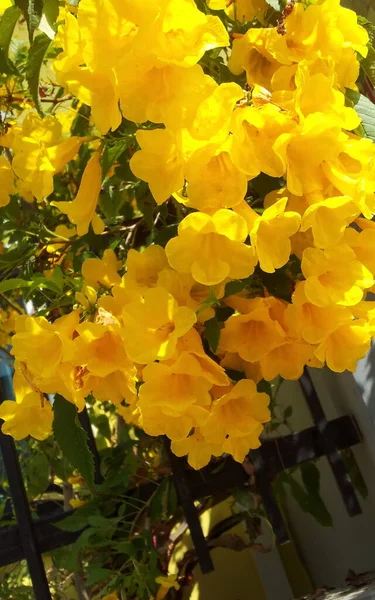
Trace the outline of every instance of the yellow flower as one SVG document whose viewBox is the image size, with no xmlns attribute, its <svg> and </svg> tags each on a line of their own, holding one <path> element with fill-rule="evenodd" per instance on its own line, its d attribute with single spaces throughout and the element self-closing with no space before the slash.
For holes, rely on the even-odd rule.
<svg viewBox="0 0 375 600">
<path fill-rule="evenodd" d="M 137 132 L 137 139 L 142 149 L 134 154 L 129 163 L 131 169 L 134 174 L 141 179 L 148 182 L 151 191 L 157 203 L 161 204 L 165 201 L 175 192 L 182 188 L 184 183 L 184 162 L 178 137 L 171 131 L 164 129 L 157 129 L 153 130 L 141 130 Z"/>
<path fill-rule="evenodd" d="M 231 139 L 231 157 L 236 166 L 251 179 L 263 172 L 272 177 L 281 177 L 286 170 L 282 160 L 273 149 L 273 145 L 281 134 L 292 132 L 296 129 L 296 123 L 288 114 L 271 104 L 267 104 L 259 108 L 249 107 L 235 111 L 232 123 L 233 135 Z"/>
<path fill-rule="evenodd" d="M 133 249 L 130 249 L 127 255 L 126 266 L 126 273 L 123 279 L 124 286 L 128 290 L 143 294 L 148 289 L 157 285 L 159 273 L 168 265 L 167 257 L 163 248 L 157 245 L 151 245 L 141 252 Z"/>
<path fill-rule="evenodd" d="M 314 348 L 303 340 L 299 340 L 287 339 L 285 343 L 272 350 L 260 359 L 260 366 L 263 377 L 266 381 L 271 381 L 279 375 L 284 379 L 289 380 L 297 380 L 302 376 L 304 367 L 309 363 L 313 356 Z"/>
<path fill-rule="evenodd" d="M 221 208 L 232 208 L 243 200 L 247 191 L 247 178 L 233 163 L 228 149 L 214 145 L 207 145 L 193 154 L 186 165 L 185 176 L 188 182 L 187 192 L 188 198 L 186 205 L 211 214 Z"/>
<path fill-rule="evenodd" d="M 345 136 L 341 131 L 340 125 L 322 113 L 315 113 L 307 116 L 299 132 L 295 133 L 285 133 L 279 136 L 274 145 L 273 149 L 283 162 L 287 175 L 287 187 L 290 192 L 298 196 L 311 192 L 324 189 L 325 185 L 325 178 L 321 167 L 324 162 L 334 161 L 340 152 Z"/>
<path fill-rule="evenodd" d="M 0 15 L 2 15 L 4 13 L 6 9 L 12 6 L 13 6 L 13 4 L 12 0 L 1 0 L 0 3 Z"/>
<path fill-rule="evenodd" d="M 220 361 L 220 365 L 225 369 L 237 371 L 245 374 L 246 378 L 253 380 L 257 384 L 263 378 L 259 363 L 257 362 L 252 363 L 246 361 L 240 357 L 238 353 L 232 352 L 225 352 L 224 356 Z M 218 352 L 220 354 L 220 348 Z"/>
<path fill-rule="evenodd" d="M 211 10 L 225 10 L 227 14 L 231 19 L 243 22 L 251 22 L 256 17 L 260 20 L 268 8 L 268 6 L 265 0 L 235 0 L 231 2 L 228 0 L 207 0 L 207 4 Z"/>
<path fill-rule="evenodd" d="M 278 62 L 267 49 L 268 41 L 271 36 L 273 40 L 273 45 L 283 43 L 282 36 L 275 35 L 274 30 L 268 29 L 251 28 L 242 36 L 234 40 L 231 54 L 229 58 L 228 65 L 229 70 L 235 75 L 239 75 L 246 70 L 246 78 L 249 86 L 258 85 L 270 90 L 271 81 L 274 74 L 280 66 Z"/>
<path fill-rule="evenodd" d="M 140 388 L 138 406 L 141 412 L 141 420 L 142 426 L 149 435 L 159 435 L 166 434 L 171 440 L 177 440 L 185 438 L 193 427 L 202 425 L 207 421 L 211 402 L 209 391 L 214 384 L 223 386 L 228 385 L 229 381 L 225 374 L 223 369 L 206 356 L 193 353 L 182 352 L 174 363 L 170 364 L 155 363 L 146 366 L 143 371 L 144 384 Z"/>
<path fill-rule="evenodd" d="M 86 285 L 98 289 L 100 285 L 109 288 L 121 282 L 121 278 L 117 271 L 121 266 L 113 250 L 111 249 L 104 250 L 103 259 L 93 258 L 86 259 L 83 263 L 82 268 L 82 275 Z"/>
<path fill-rule="evenodd" d="M 248 301 L 248 312 L 242 315 L 238 314 L 232 315 L 225 323 L 224 329 L 222 329 L 220 339 L 220 348 L 225 351 L 238 353 L 241 358 L 248 362 L 254 363 L 270 352 L 270 351 L 286 342 L 286 337 L 285 333 L 278 321 L 272 318 L 271 306 L 268 299 L 258 298 Z"/>
<path fill-rule="evenodd" d="M 104 224 L 100 217 L 96 213 L 96 208 L 101 187 L 102 181 L 102 172 L 100 164 L 100 152 L 96 152 L 90 159 L 86 166 L 76 198 L 72 201 L 52 202 L 60 211 L 67 215 L 71 223 L 77 225 L 77 235 L 82 236 L 88 232 L 90 223 L 92 224 L 93 229 L 96 234 L 102 233 L 104 229 Z"/>
<path fill-rule="evenodd" d="M 200 102 L 217 86 L 214 80 L 204 73 L 199 64 L 187 69 L 181 66 L 167 65 L 149 59 L 151 58 L 141 59 L 131 55 L 126 57 L 117 70 L 119 80 L 118 90 L 122 112 L 126 118 L 137 123 L 141 123 L 149 120 L 155 123 L 164 123 L 166 127 L 175 130 L 185 124 L 190 125 Z M 152 95 L 148 92 L 152 88 Z"/>
<path fill-rule="evenodd" d="M 222 453 L 222 445 L 213 443 L 207 441 L 198 428 L 195 428 L 194 433 L 184 439 L 178 440 L 172 440 L 171 447 L 173 453 L 177 456 L 181 457 L 187 455 L 188 462 L 194 469 L 198 470 L 207 465 L 210 461 L 212 456 L 220 456 Z"/>
<path fill-rule="evenodd" d="M 177 340 L 191 329 L 196 321 L 196 314 L 188 307 L 179 307 L 175 299 L 164 288 L 156 287 L 146 291 L 143 298 L 139 297 L 125 306 L 122 314 L 123 328 L 123 334 L 126 346 L 126 352 L 130 359 L 138 363 L 143 364 L 159 360 L 166 360 L 171 358 L 176 348 Z"/>
<path fill-rule="evenodd" d="M 211 216 L 201 213 L 194 213 L 187 216 L 180 224 L 178 228 L 178 236 L 169 241 L 166 246 L 166 252 L 169 263 L 175 270 L 181 273 L 191 273 L 196 281 L 205 285 L 217 285 L 229 277 L 236 279 L 247 277 L 253 272 L 256 262 L 256 256 L 253 248 L 243 243 L 247 236 L 246 222 L 241 216 L 226 209 L 221 209 Z"/>
<path fill-rule="evenodd" d="M 14 194 L 16 191 L 14 184 L 14 176 L 12 168 L 8 161 L 4 156 L 0 156 L 0 208 L 8 205 L 10 201 L 10 195 Z"/>
<path fill-rule="evenodd" d="M 252 380 L 243 379 L 236 383 L 231 390 L 214 401 L 207 424 L 202 427 L 202 433 L 208 440 L 217 443 L 223 443 L 228 435 L 232 437 L 253 436 L 253 442 L 250 447 L 258 447 L 259 443 L 258 438 L 263 429 L 262 424 L 270 420 L 270 412 L 268 408 L 270 399 L 267 394 L 257 392 L 256 384 Z"/>
<path fill-rule="evenodd" d="M 308 248 L 304 251 L 301 266 L 302 272 L 306 279 L 304 290 L 307 298 L 310 302 L 318 306 L 328 306 L 332 304 L 337 304 L 345 306 L 353 306 L 362 300 L 364 290 L 371 287 L 374 282 L 373 276 L 367 268 L 357 260 L 354 251 L 346 244 L 341 244 L 322 250 L 315 248 Z"/>
<path fill-rule="evenodd" d="M 69 361 L 73 357 L 74 347 L 72 338 L 79 321 L 79 316 L 78 312 L 72 312 L 66 316 L 59 318 L 52 325 L 43 317 L 30 317 L 22 316 L 17 319 L 16 332 L 12 339 L 12 353 L 18 361 L 25 362 L 32 375 L 42 378 L 52 377 L 60 363 Z"/>
<path fill-rule="evenodd" d="M 87 501 L 77 498 L 73 498 L 69 500 L 69 504 L 70 504 L 72 508 L 76 509 L 81 507 L 85 505 L 87 502 Z"/>
<path fill-rule="evenodd" d="M 172 574 L 168 576 L 159 576 L 154 580 L 161 586 L 158 591 L 155 600 L 163 600 L 171 588 L 174 588 L 175 590 L 179 590 L 180 586 L 177 582 L 177 575 Z"/>
<path fill-rule="evenodd" d="M 95 74 L 106 72 L 117 65 L 119 59 L 125 50 L 131 43 L 137 29 L 133 23 L 126 19 L 120 3 L 106 0 L 99 3 L 94 0 L 80 0 L 77 21 L 81 42 L 81 50 L 84 64 Z"/>
<path fill-rule="evenodd" d="M 194 0 L 169 0 L 164 2 L 160 17 L 150 27 L 145 29 L 140 41 L 146 44 L 152 42 L 152 49 L 161 61 L 186 67 L 195 65 L 208 50 L 229 45 L 229 36 L 224 26 L 218 17 L 207 15 L 198 10 Z"/>
<path fill-rule="evenodd" d="M 70 483 L 72 485 L 77 485 L 81 486 L 84 485 L 84 480 L 82 476 L 80 475 L 73 476 L 73 475 L 68 478 L 68 483 Z"/>
<path fill-rule="evenodd" d="M 19 440 L 23 439 L 30 435 L 36 439 L 43 440 L 50 436 L 52 431 L 53 413 L 51 405 L 43 395 L 37 392 L 30 392 L 23 397 L 21 401 L 4 401 L 0 406 L 0 418 L 4 420 L 1 431 L 5 434 L 11 435 L 14 439 Z"/>
<path fill-rule="evenodd" d="M 288 198 L 282 198 L 265 210 L 260 216 L 245 203 L 234 209 L 247 219 L 252 246 L 254 247 L 259 260 L 260 267 L 264 272 L 272 273 L 277 269 L 285 265 L 289 259 L 291 252 L 291 243 L 290 238 L 298 231 L 301 221 L 300 215 L 296 212 L 286 211 Z"/>
<path fill-rule="evenodd" d="M 347 228 L 344 233 L 343 241 L 348 244 L 355 254 L 357 259 L 375 276 L 375 229 L 369 228 L 359 232 L 352 228 Z M 372 224 L 372 221 L 368 222 Z"/>
<path fill-rule="evenodd" d="M 191 124 L 188 125 L 189 132 L 194 139 L 206 142 L 210 141 L 219 144 L 225 142 L 231 130 L 231 119 L 237 102 L 244 98 L 244 93 L 241 87 L 234 82 L 222 84 L 214 87 L 209 95 L 203 98 L 197 109 Z M 185 139 L 185 145 L 187 144 Z"/>
<path fill-rule="evenodd" d="M 157 285 L 164 288 L 173 296 L 180 306 L 187 306 L 196 312 L 199 321 L 203 322 L 215 316 L 215 312 L 213 307 L 209 303 L 210 294 L 213 293 L 218 300 L 224 296 L 225 288 L 225 281 L 221 284 L 214 286 L 212 292 L 210 287 L 196 282 L 190 273 L 179 273 L 170 268 L 165 268 L 158 274 Z"/>
<path fill-rule="evenodd" d="M 342 372 L 346 370 L 354 372 L 356 370 L 358 360 L 364 357 L 369 350 L 371 337 L 370 330 L 366 320 L 359 319 L 347 324 L 342 325 L 327 334 L 315 351 L 315 354 L 319 360 L 326 361 L 327 366 L 334 372 Z"/>
<path fill-rule="evenodd" d="M 324 113 L 338 122 L 343 129 L 352 130 L 359 126 L 361 119 L 353 108 L 345 106 L 345 94 L 335 89 L 335 75 L 332 63 L 332 70 L 328 73 L 320 72 L 320 65 L 310 64 L 303 60 L 298 66 L 295 77 L 296 91 L 285 95 L 284 91 L 272 94 L 272 101 L 286 108 L 295 109 L 302 119 L 308 115 L 317 112 Z M 285 98 L 290 101 L 285 103 Z"/>
<path fill-rule="evenodd" d="M 342 196 L 328 198 L 313 204 L 307 209 L 302 218 L 301 231 L 304 232 L 311 228 L 315 246 L 319 248 L 325 248 L 329 246 L 337 244 L 341 239 L 347 226 L 359 215 L 359 211 L 356 205 L 352 201 L 350 197 Z"/>
<path fill-rule="evenodd" d="M 292 297 L 292 304 L 287 306 L 285 313 L 285 321 L 289 330 L 294 330 L 297 337 L 300 335 L 302 339 L 311 344 L 319 344 L 329 332 L 337 329 L 340 325 L 352 322 L 352 312 L 348 307 L 333 305 L 323 307 L 314 305 L 308 301 L 305 292 L 305 288 L 306 282 L 299 282 Z"/>
</svg>

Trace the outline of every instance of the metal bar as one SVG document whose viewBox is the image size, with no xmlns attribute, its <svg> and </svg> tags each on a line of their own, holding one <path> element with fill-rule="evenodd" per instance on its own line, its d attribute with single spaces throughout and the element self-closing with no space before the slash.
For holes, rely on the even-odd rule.
<svg viewBox="0 0 375 600">
<path fill-rule="evenodd" d="M 86 408 L 78 414 L 78 418 L 82 427 L 87 434 L 88 438 L 88 446 L 93 456 L 94 464 L 94 482 L 99 485 L 103 483 L 104 480 L 100 470 L 100 456 L 96 444 L 91 425 L 88 413 Z"/>
<path fill-rule="evenodd" d="M 355 516 L 361 514 L 362 510 L 350 478 L 337 446 L 329 435 L 328 428 L 328 423 L 310 374 L 306 366 L 303 375 L 299 381 L 311 414 L 317 428 L 329 463 L 337 484 L 349 516 Z"/>
<path fill-rule="evenodd" d="M 262 456 L 266 471 L 269 478 L 273 477 L 283 470 L 313 459 L 324 456 L 325 452 L 319 432 L 316 427 L 311 427 L 299 432 L 262 441 L 262 446 L 257 450 Z M 217 464 L 210 465 L 199 471 L 188 470 L 184 473 L 193 500 L 209 496 L 215 493 L 229 491 L 233 488 L 246 486 L 248 480 L 248 476 L 240 464 L 227 456 L 219 470 Z M 59 529 L 53 525 L 75 511 L 56 513 L 47 516 L 41 515 L 41 518 L 34 522 L 34 530 L 37 537 L 39 548 L 42 552 L 49 551 L 73 543 L 82 532 L 67 532 Z M 362 441 L 353 418 L 349 416 L 343 416 L 328 422 L 327 433 L 340 450 L 354 446 Z M 20 538 L 18 527 L 0 528 L 0 567 L 24 559 L 25 555 Z M 148 483 L 136 488 L 137 494 L 146 502 L 154 492 L 158 483 Z M 129 495 L 133 494 L 130 489 Z"/>
<path fill-rule="evenodd" d="M 0 432 L 0 446 L 3 454 L 4 464 L 11 493 L 14 508 L 18 524 L 19 537 L 23 548 L 34 590 L 37 600 L 51 600 L 49 588 L 40 550 L 38 544 L 35 532 L 30 509 L 14 442 L 12 438 Z M 0 378 L 0 402 L 4 401 L 3 388 L 3 378 Z"/>
<path fill-rule="evenodd" d="M 183 461 L 172 453 L 170 446 L 170 441 L 166 439 L 165 443 L 172 469 L 173 474 L 173 478 L 178 496 L 184 512 L 200 567 L 203 574 L 211 573 L 214 569 L 214 566 L 206 540 L 200 522 L 198 512 L 195 506 L 189 485 L 185 475 Z"/>
<path fill-rule="evenodd" d="M 267 469 L 262 454 L 259 450 L 254 450 L 250 452 L 251 459 L 254 466 L 256 485 L 259 492 L 263 500 L 264 506 L 278 542 L 279 544 L 283 544 L 289 542 L 289 536 L 280 510 L 277 502 L 274 496 L 271 483 L 267 473 Z"/>
</svg>

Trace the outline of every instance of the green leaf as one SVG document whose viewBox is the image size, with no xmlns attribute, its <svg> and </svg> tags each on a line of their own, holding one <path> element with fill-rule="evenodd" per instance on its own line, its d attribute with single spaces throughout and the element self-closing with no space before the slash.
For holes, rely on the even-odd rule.
<svg viewBox="0 0 375 600">
<path fill-rule="evenodd" d="M 87 503 L 87 504 L 75 510 L 73 514 L 54 524 L 56 527 L 64 531 L 75 532 L 79 531 L 85 528 L 88 524 L 88 520 L 89 516 L 93 514 L 96 509 L 91 503 Z"/>
<path fill-rule="evenodd" d="M 357 113 L 362 120 L 362 126 L 366 136 L 375 142 L 375 105 L 367 98 L 361 94 L 358 101 L 354 107 Z"/>
<path fill-rule="evenodd" d="M 22 279 L 15 278 L 13 279 L 5 280 L 0 282 L 0 293 L 3 293 L 12 290 L 21 288 L 30 287 L 32 283 L 31 281 L 26 281 Z"/>
<path fill-rule="evenodd" d="M 30 45 L 33 41 L 34 33 L 38 27 L 43 13 L 43 0 L 15 0 L 15 4 L 20 8 L 26 20 L 28 29 Z"/>
<path fill-rule="evenodd" d="M 118 161 L 118 160 L 129 145 L 133 138 L 133 136 L 129 136 L 129 140 L 121 140 L 112 145 L 106 147 L 103 153 L 102 160 L 102 164 L 103 176 L 106 177 L 112 165 Z"/>
<path fill-rule="evenodd" d="M 44 32 L 36 36 L 30 47 L 26 71 L 26 76 L 31 96 L 35 104 L 37 110 L 40 115 L 43 116 L 43 112 L 41 106 L 39 96 L 39 82 L 40 72 L 43 62 L 44 57 L 51 43 L 51 40 Z"/>
<path fill-rule="evenodd" d="M 116 549 L 118 553 L 127 555 L 131 557 L 135 557 L 136 555 L 136 551 L 132 543 L 130 542 L 125 541 L 120 543 L 119 543 Z"/>
<path fill-rule="evenodd" d="M 55 27 L 59 12 L 59 0 L 44 0 L 44 13 L 49 24 L 54 30 L 56 28 Z"/>
<path fill-rule="evenodd" d="M 108 192 L 100 195 L 99 204 L 101 209 L 103 213 L 106 218 L 114 218 L 120 215 L 120 211 L 127 199 L 125 191 L 115 191 L 111 190 Z"/>
<path fill-rule="evenodd" d="M 205 336 L 208 343 L 212 352 L 215 354 L 217 350 L 219 344 L 220 334 L 221 329 L 218 321 L 216 317 L 215 317 L 205 322 Z"/>
<path fill-rule="evenodd" d="M 59 395 L 56 394 L 53 405 L 54 415 L 53 430 L 55 438 L 64 456 L 80 473 L 90 488 L 94 486 L 94 468 L 93 457 L 87 445 L 87 435 L 80 425 L 78 419 L 78 415 L 76 407 Z"/>
<path fill-rule="evenodd" d="M 20 17 L 21 13 L 20 9 L 16 6 L 11 6 L 6 10 L 1 18 L 0 23 L 0 47 L 4 52 L 7 58 L 8 56 L 9 46 L 12 38 L 14 29 Z"/>
<path fill-rule="evenodd" d="M 249 287 L 252 281 L 252 275 L 247 278 L 238 280 L 234 280 L 227 283 L 225 287 L 225 291 L 224 298 L 234 295 L 240 292 Z"/>
<path fill-rule="evenodd" d="M 171 239 L 176 236 L 177 236 L 178 225 L 176 224 L 173 224 L 165 226 L 156 233 L 154 240 L 155 244 L 160 245 L 164 247 L 170 239 Z"/>
<path fill-rule="evenodd" d="M 10 75 L 14 74 L 18 74 L 18 70 L 12 62 L 7 56 L 4 51 L 0 47 L 0 73 Z"/>
<path fill-rule="evenodd" d="M 112 521 L 109 519 L 100 515 L 93 515 L 88 518 L 88 522 L 90 526 L 101 529 L 107 529 L 112 525 Z"/>
<path fill-rule="evenodd" d="M 61 269 L 59 265 L 55 266 L 51 279 L 59 290 L 60 291 L 62 291 L 64 286 L 64 277 Z"/>
<path fill-rule="evenodd" d="M 102 582 L 107 579 L 113 574 L 112 570 L 96 566 L 97 565 L 89 565 L 88 570 L 87 585 L 90 586 L 97 583 Z"/>
</svg>

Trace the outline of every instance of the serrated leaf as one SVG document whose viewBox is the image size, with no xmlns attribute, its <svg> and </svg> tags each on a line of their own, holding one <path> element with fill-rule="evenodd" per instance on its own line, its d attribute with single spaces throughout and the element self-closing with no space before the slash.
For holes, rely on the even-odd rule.
<svg viewBox="0 0 375 600">
<path fill-rule="evenodd" d="M 87 440 L 87 435 L 80 425 L 78 419 L 78 415 L 76 407 L 60 396 L 56 394 L 53 405 L 54 415 L 53 430 L 55 439 L 59 446 L 63 455 L 79 472 L 85 480 L 89 487 L 93 487 L 94 483 L 94 466 L 93 457 L 88 447 Z"/>
<path fill-rule="evenodd" d="M 112 523 L 111 520 L 106 518 L 101 515 L 93 515 L 88 518 L 88 522 L 90 526 L 97 528 L 104 529 L 106 529 L 110 527 Z"/>
<path fill-rule="evenodd" d="M 15 4 L 20 8 L 26 20 L 27 23 L 30 45 L 33 41 L 35 31 L 38 27 L 43 13 L 43 0 L 15 0 Z"/>
<path fill-rule="evenodd" d="M 51 40 L 44 32 L 36 36 L 30 47 L 26 71 L 26 76 L 31 96 L 35 104 L 37 110 L 40 115 L 43 116 L 43 112 L 41 106 L 39 96 L 39 84 L 40 72 L 43 62 L 44 57 L 51 43 Z"/>
<path fill-rule="evenodd" d="M 26 281 L 22 279 L 14 278 L 16 279 L 11 279 L 3 281 L 0 282 L 0 293 L 3 293 L 11 290 L 28 287 L 32 286 L 30 281 Z"/>
<path fill-rule="evenodd" d="M 365 136 L 375 142 L 375 105 L 367 98 L 361 94 L 358 101 L 354 107 L 357 113 L 362 121 L 362 126 L 365 133 Z"/>
<path fill-rule="evenodd" d="M 221 329 L 220 328 L 219 323 L 216 317 L 215 317 L 205 322 L 205 337 L 210 347 L 211 351 L 215 354 L 217 350 L 219 344 L 220 334 Z"/>
</svg>

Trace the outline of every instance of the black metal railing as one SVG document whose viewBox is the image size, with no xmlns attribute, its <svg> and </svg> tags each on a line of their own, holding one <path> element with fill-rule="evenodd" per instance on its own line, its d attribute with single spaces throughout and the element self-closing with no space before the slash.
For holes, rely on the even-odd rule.
<svg viewBox="0 0 375 600">
<path fill-rule="evenodd" d="M 273 527 L 278 543 L 288 542 L 288 532 L 273 492 L 272 481 L 276 475 L 284 470 L 323 456 L 327 458 L 348 514 L 352 517 L 361 513 L 361 508 L 354 488 L 339 451 L 361 443 L 361 435 L 353 417 L 345 416 L 327 421 L 309 372 L 306 368 L 300 383 L 315 425 L 296 433 L 264 440 L 262 446 L 248 455 L 254 467 L 257 490 L 261 497 L 269 520 Z M 47 514 L 33 521 L 25 489 L 15 445 L 12 438 L 0 432 L 0 445 L 18 526 L 0 529 L 0 567 L 25 559 L 28 565 L 36 600 L 50 600 L 51 596 L 42 559 L 42 553 L 73 543 L 82 532 L 67 532 L 59 529 L 54 525 L 74 511 Z M 197 472 L 186 468 L 186 461 L 171 454 L 169 442 L 165 441 L 168 453 L 179 502 L 183 509 L 190 532 L 199 564 L 203 573 L 208 573 L 214 569 L 208 543 L 203 533 L 195 503 L 197 499 L 207 497 L 219 492 L 228 492 L 237 487 L 247 488 L 250 478 L 243 466 L 227 456 L 220 471 L 209 466 Z M 96 447 L 87 411 L 85 409 L 79 416 L 81 426 L 85 429 L 94 458 L 95 472 L 95 483 L 104 481 L 100 471 L 100 457 Z M 5 398 L 5 388 L 9 397 L 9 378 L 0 378 L 0 401 Z M 149 483 L 142 486 L 142 493 L 147 497 L 154 491 L 157 484 Z"/>
</svg>

